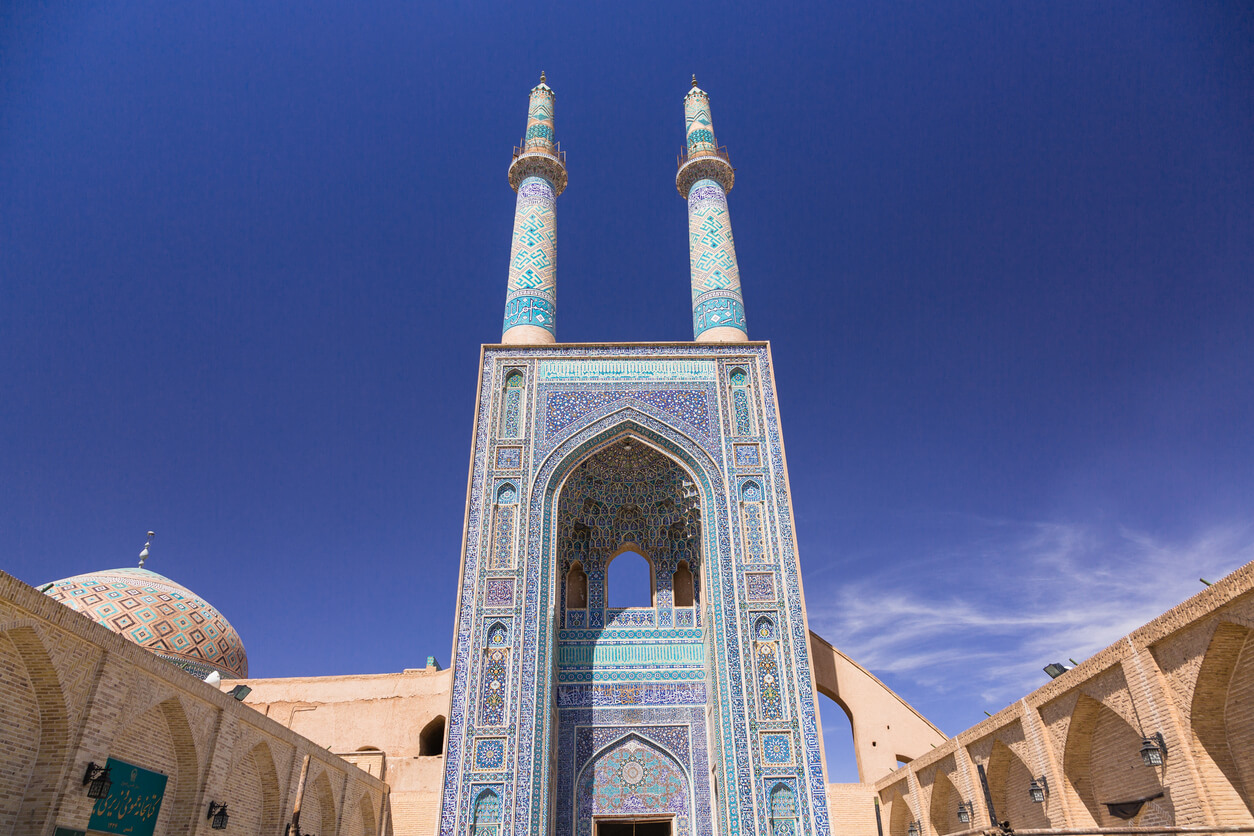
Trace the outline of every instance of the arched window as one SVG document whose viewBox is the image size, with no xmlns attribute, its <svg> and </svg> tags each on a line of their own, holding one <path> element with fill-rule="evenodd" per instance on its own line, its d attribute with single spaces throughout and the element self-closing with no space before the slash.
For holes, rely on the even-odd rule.
<svg viewBox="0 0 1254 836">
<path fill-rule="evenodd" d="M 731 372 L 729 376 L 733 421 L 733 434 L 739 436 L 750 436 L 752 432 L 751 412 L 749 394 L 750 390 L 748 374 L 744 368 L 736 367 Z"/>
<path fill-rule="evenodd" d="M 479 709 L 479 722 L 483 725 L 504 725 L 505 718 L 508 678 L 509 652 L 509 631 L 505 624 L 498 621 L 490 627 L 487 634 L 485 651 L 486 661 L 484 667 Z"/>
<path fill-rule="evenodd" d="M 648 560 L 638 553 L 626 551 L 613 558 L 607 570 L 607 588 L 608 606 L 613 609 L 636 607 L 648 608 L 653 606 L 653 588 L 651 566 Z"/>
<path fill-rule="evenodd" d="M 747 561 L 753 562 L 765 560 L 767 555 L 767 536 L 764 523 L 763 492 L 757 481 L 749 480 L 742 483 L 740 489 L 741 498 L 742 528 L 745 557 Z"/>
<path fill-rule="evenodd" d="M 496 792 L 490 789 L 485 789 L 477 797 L 474 804 L 470 833 L 474 836 L 496 836 L 499 830 L 500 816 L 500 799 Z"/>
<path fill-rule="evenodd" d="M 681 560 L 672 576 L 672 586 L 674 603 L 674 607 L 690 607 L 694 605 L 694 590 L 693 575 L 686 561 Z"/>
<path fill-rule="evenodd" d="M 443 754 L 446 720 L 444 716 L 438 716 L 433 719 L 421 730 L 419 740 L 419 756 L 437 756 Z"/>
<path fill-rule="evenodd" d="M 772 620 L 766 616 L 762 616 L 756 621 L 754 629 L 755 639 L 759 641 L 773 641 L 775 638 L 775 626 Z"/>
<path fill-rule="evenodd" d="M 566 605 L 568 609 L 581 609 L 587 607 L 587 594 L 588 578 L 580 562 L 576 561 L 571 567 L 567 575 L 566 598 Z"/>
<path fill-rule="evenodd" d="M 796 820 L 798 815 L 796 793 L 790 786 L 781 782 L 775 785 L 772 789 L 770 795 L 771 836 L 793 836 L 796 832 Z"/>
<path fill-rule="evenodd" d="M 509 482 L 499 485 L 496 494 L 496 505 L 493 510 L 493 538 L 491 546 L 491 560 L 490 565 L 496 568 L 510 568 L 513 564 L 513 545 L 515 533 L 515 522 L 517 514 L 517 488 Z"/>
<path fill-rule="evenodd" d="M 501 410 L 499 436 L 506 438 L 518 438 L 521 434 L 521 413 L 524 388 L 524 377 L 521 371 L 513 370 L 506 375 L 504 395 Z"/>
<path fill-rule="evenodd" d="M 783 684 L 780 680 L 781 667 L 777 658 L 779 649 L 776 639 L 777 635 L 775 622 L 767 616 L 761 616 L 754 624 L 755 655 L 757 660 L 757 688 L 759 715 L 764 720 L 779 720 L 784 718 L 782 692 Z"/>
</svg>

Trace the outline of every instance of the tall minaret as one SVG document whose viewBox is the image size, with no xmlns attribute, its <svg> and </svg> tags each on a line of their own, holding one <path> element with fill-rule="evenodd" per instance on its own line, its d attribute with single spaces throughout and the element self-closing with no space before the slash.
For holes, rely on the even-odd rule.
<svg viewBox="0 0 1254 836">
<path fill-rule="evenodd" d="M 680 158 L 676 184 L 680 194 L 688 200 L 689 233 L 694 339 L 699 342 L 743 342 L 748 340 L 744 307 L 726 197 L 734 182 L 734 171 L 725 150 L 719 150 L 713 131 L 708 94 L 699 88 L 694 74 L 691 89 L 685 97 L 686 147 Z"/>
<path fill-rule="evenodd" d="M 509 172 L 509 183 L 518 194 L 510 259 L 507 297 L 501 342 L 509 344 L 555 343 L 556 282 L 556 198 L 567 186 L 565 155 L 554 141 L 554 95 L 542 71 L 539 85 L 531 90 L 527 128 L 520 148 L 515 148 Z"/>
</svg>

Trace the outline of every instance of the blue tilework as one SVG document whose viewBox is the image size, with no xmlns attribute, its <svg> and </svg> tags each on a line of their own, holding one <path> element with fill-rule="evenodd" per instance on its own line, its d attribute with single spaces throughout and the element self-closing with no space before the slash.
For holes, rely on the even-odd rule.
<svg viewBox="0 0 1254 836">
<path fill-rule="evenodd" d="M 829 833 L 796 563 L 776 415 L 765 346 L 750 345 L 699 349 L 728 375 L 725 356 L 752 370 L 754 385 L 746 390 L 746 408 L 754 417 L 742 442 L 760 444 L 763 524 L 780 539 L 753 581 L 745 573 L 740 505 L 726 502 L 723 484 L 732 477 L 734 413 L 729 405 L 721 420 L 714 403 L 730 403 L 731 394 L 709 389 L 710 437 L 698 440 L 679 419 L 651 405 L 607 404 L 565 425 L 558 436 L 547 437 L 537 417 L 519 429 L 523 460 L 533 462 L 518 497 L 527 562 L 514 572 L 519 580 L 513 604 L 515 614 L 550 611 L 556 604 L 557 557 L 540 546 L 554 536 L 556 490 L 579 460 L 629 431 L 682 462 L 703 507 L 701 557 L 704 562 L 710 623 L 696 629 L 709 630 L 710 662 L 720 673 L 721 688 L 709 693 L 712 727 L 699 738 L 712 740 L 711 758 L 724 790 L 708 830 L 695 817 L 688 823 L 693 833 L 771 832 L 762 740 L 734 718 L 762 714 L 755 662 L 747 665 L 739 646 L 751 640 L 747 611 L 740 611 L 736 594 L 762 596 L 770 585 L 779 602 L 777 669 L 781 704 L 801 743 L 793 765 L 769 767 L 806 791 L 797 795 L 795 832 L 825 836 Z M 510 691 L 519 696 L 507 706 L 503 737 L 517 737 L 508 752 L 518 768 L 500 776 L 502 834 L 540 836 L 550 828 L 546 812 L 553 798 L 561 816 L 562 784 L 575 776 L 548 775 L 549 735 L 559 713 L 583 711 L 600 727 L 617 721 L 630 728 L 654 720 L 629 712 L 690 711 L 690 729 L 705 715 L 701 706 L 666 708 L 646 704 L 624 708 L 573 705 L 594 700 L 592 688 L 637 686 L 631 682 L 556 686 L 549 661 L 557 651 L 554 627 L 526 617 L 510 640 L 510 656 L 520 661 L 506 670 Z M 490 448 L 482 436 L 491 423 L 480 419 L 475 447 L 463 586 L 460 597 L 450 732 L 440 830 L 449 836 L 470 827 L 476 786 L 463 763 L 476 738 L 466 695 L 479 693 L 487 658 L 474 642 L 476 612 L 486 594 L 487 568 L 479 555 L 480 544 L 489 542 L 492 476 L 483 459 Z M 491 415 L 503 393 L 501 365 L 526 366 L 534 376 L 537 359 L 692 357 L 692 347 L 489 349 L 485 359 L 480 408 Z M 588 390 L 637 388 L 589 381 Z M 669 587 L 659 579 L 658 603 L 668 600 Z M 709 766 L 693 769 L 693 775 L 709 775 Z M 565 392 L 581 388 L 561 382 Z M 621 692 L 607 699 L 630 699 Z"/>
</svg>

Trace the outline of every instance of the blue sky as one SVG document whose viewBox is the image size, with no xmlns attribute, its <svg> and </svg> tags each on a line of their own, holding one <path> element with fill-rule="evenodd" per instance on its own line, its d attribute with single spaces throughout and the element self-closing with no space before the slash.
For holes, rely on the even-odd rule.
<svg viewBox="0 0 1254 836">
<path fill-rule="evenodd" d="M 682 96 L 694 71 L 711 95 L 715 127 L 739 171 L 730 200 L 751 336 L 772 341 L 812 624 L 953 734 L 1043 682 L 1045 662 L 1086 656 L 1254 556 L 1254 84 L 1254 13 L 1235 4 L 1089 3 L 618 4 L 14 4 L 0 12 L 0 521 L 6 570 L 31 583 L 132 563 L 149 527 L 158 532 L 150 565 L 205 595 L 241 630 L 255 675 L 391 671 L 449 657 L 478 346 L 499 336 L 513 206 L 505 172 L 541 68 L 557 92 L 557 136 L 569 154 L 570 186 L 559 202 L 559 338 L 567 342 L 690 339 L 684 205 L 672 183 L 682 137 Z"/>
</svg>

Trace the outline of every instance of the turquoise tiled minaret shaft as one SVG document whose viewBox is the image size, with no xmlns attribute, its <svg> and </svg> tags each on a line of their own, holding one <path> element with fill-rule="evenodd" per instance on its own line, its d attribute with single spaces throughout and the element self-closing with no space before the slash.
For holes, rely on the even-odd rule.
<svg viewBox="0 0 1254 836">
<path fill-rule="evenodd" d="M 556 199 L 567 186 L 565 156 L 554 139 L 554 94 L 542 72 L 540 84 L 531 90 L 527 128 L 520 147 L 515 149 L 509 172 L 509 181 L 517 195 L 502 343 L 525 344 L 553 343 L 556 339 Z"/>
<path fill-rule="evenodd" d="M 691 89 L 685 97 L 686 147 L 680 158 L 676 184 L 680 194 L 688 200 L 689 233 L 694 339 L 699 342 L 738 342 L 748 340 L 745 312 L 726 196 L 734 183 L 734 172 L 725 149 L 719 148 L 714 134 L 708 94 L 698 86 L 694 75 Z"/>
</svg>

